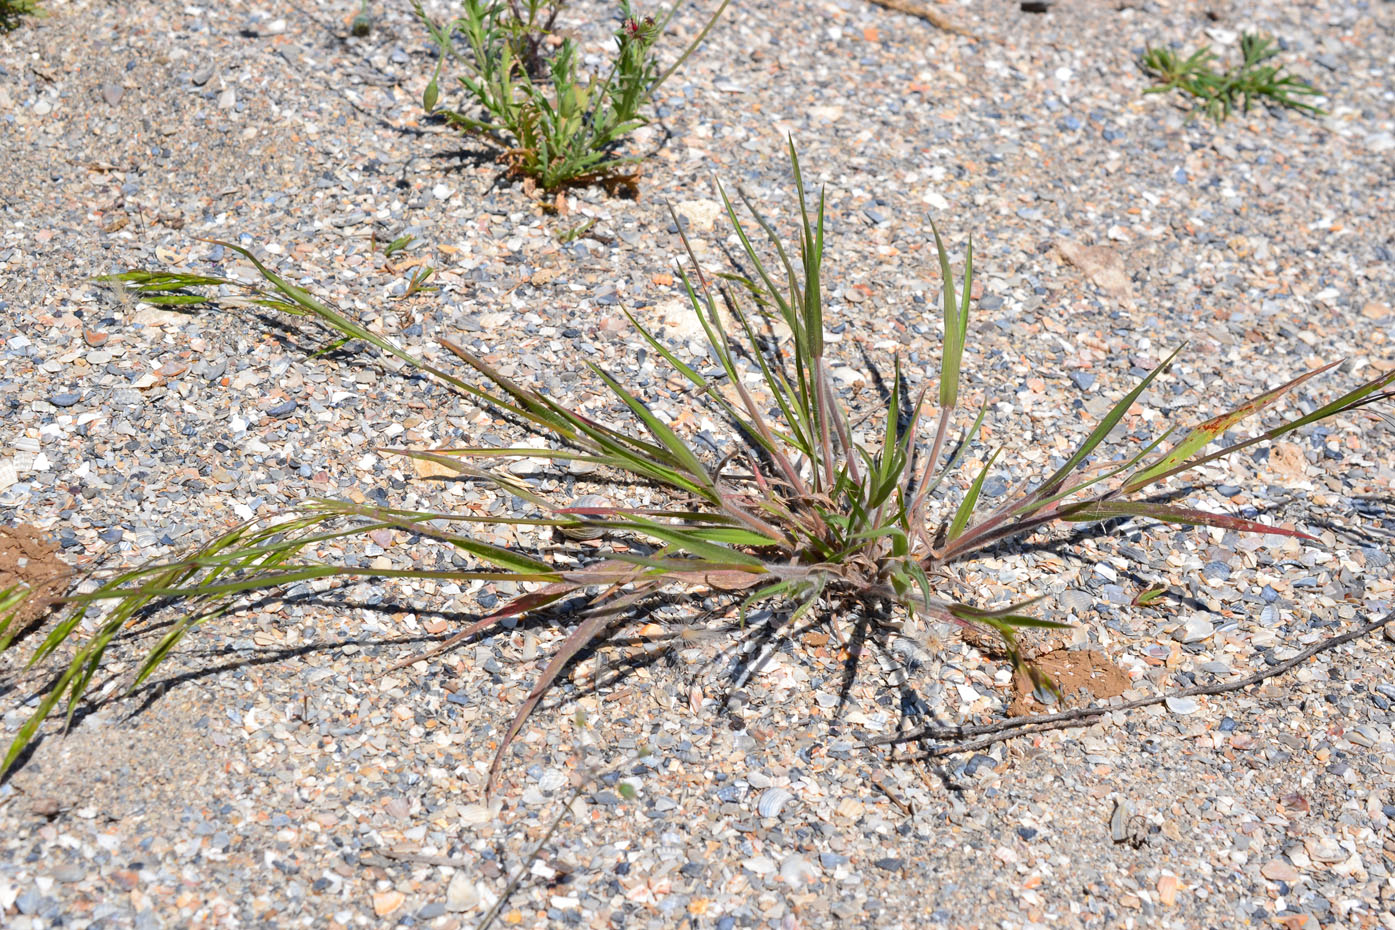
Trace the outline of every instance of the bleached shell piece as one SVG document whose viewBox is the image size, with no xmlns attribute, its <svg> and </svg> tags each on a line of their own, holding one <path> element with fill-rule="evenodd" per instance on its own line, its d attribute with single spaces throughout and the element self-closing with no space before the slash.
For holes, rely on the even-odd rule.
<svg viewBox="0 0 1395 930">
<path fill-rule="evenodd" d="M 774 818 L 779 816 L 783 808 L 794 796 L 790 791 L 780 787 L 772 787 L 763 792 L 757 804 L 758 813 L 764 818 Z"/>
<path fill-rule="evenodd" d="M 568 783 L 568 777 L 565 773 L 555 769 L 549 769 L 542 774 L 539 780 L 538 787 L 545 792 L 551 792 L 563 787 Z"/>
</svg>

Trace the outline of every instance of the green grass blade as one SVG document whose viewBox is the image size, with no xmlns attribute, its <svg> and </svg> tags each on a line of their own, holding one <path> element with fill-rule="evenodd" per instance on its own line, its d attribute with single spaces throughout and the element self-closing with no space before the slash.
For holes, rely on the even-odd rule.
<svg viewBox="0 0 1395 930">
<path fill-rule="evenodd" d="M 965 336 L 961 322 L 966 318 L 958 306 L 953 275 L 948 256 L 937 228 L 931 221 L 942 278 L 943 318 L 944 331 L 939 392 L 939 404 L 942 409 L 956 406 Z"/>
<path fill-rule="evenodd" d="M 702 462 L 685 442 L 669 427 L 603 369 L 593 363 L 588 365 L 643 423 L 650 433 L 669 453 L 673 460 L 682 466 L 695 483 L 710 491 L 712 486 L 711 478 Z"/>
<path fill-rule="evenodd" d="M 1155 482 L 1162 475 L 1184 462 L 1235 425 L 1253 415 L 1263 411 L 1291 390 L 1339 365 L 1340 361 L 1315 368 L 1270 391 L 1253 398 L 1231 411 L 1211 419 L 1193 428 L 1157 462 L 1130 479 L 1125 488 L 1125 493 L 1132 493 Z"/>
<path fill-rule="evenodd" d="M 1179 346 L 1146 376 L 1122 399 L 1111 409 L 1066 463 L 1041 485 L 1033 496 L 1045 497 L 1055 493 L 1063 482 L 1110 433 L 1147 387 L 1170 366 L 1183 347 Z"/>
<path fill-rule="evenodd" d="M 1193 459 L 1150 478 L 1150 483 L 1157 483 L 1265 441 L 1272 441 L 1304 426 L 1375 403 L 1392 400 L 1391 392 L 1386 391 L 1395 380 L 1395 370 L 1367 382 L 1318 409 L 1253 437 L 1208 454 Z"/>
<path fill-rule="evenodd" d="M 986 475 L 1000 453 L 1000 449 L 993 452 L 980 470 L 960 504 L 955 513 L 947 533 L 947 541 L 952 542 L 962 534 L 977 503 Z"/>
</svg>

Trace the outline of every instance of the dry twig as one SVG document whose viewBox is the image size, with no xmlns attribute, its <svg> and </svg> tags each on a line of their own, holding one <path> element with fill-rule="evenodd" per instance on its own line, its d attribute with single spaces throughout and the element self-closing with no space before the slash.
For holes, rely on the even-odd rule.
<svg viewBox="0 0 1395 930">
<path fill-rule="evenodd" d="M 944 15 L 919 3 L 908 0 L 869 0 L 879 6 L 919 18 L 944 31 L 978 40 L 980 37 L 955 23 Z"/>
<path fill-rule="evenodd" d="M 1395 621 L 1395 611 L 1382 618 L 1316 643 L 1292 658 L 1272 667 L 1232 681 L 1188 688 L 1110 706 L 1093 706 L 1056 713 L 963 727 L 941 727 L 927 726 L 866 742 L 869 747 L 930 739 L 953 740 L 976 735 L 979 739 L 928 748 L 923 758 L 932 758 L 975 750 L 1022 735 L 1083 725 L 1111 712 L 1125 711 L 1158 704 L 1172 698 L 1231 693 L 1285 673 L 1316 655 L 1381 629 Z"/>
</svg>

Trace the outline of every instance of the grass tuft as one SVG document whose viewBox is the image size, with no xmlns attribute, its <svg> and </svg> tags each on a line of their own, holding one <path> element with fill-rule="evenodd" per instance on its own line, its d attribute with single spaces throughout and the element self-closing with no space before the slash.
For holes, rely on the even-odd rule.
<svg viewBox="0 0 1395 930">
<path fill-rule="evenodd" d="M 15 29 L 20 25 L 21 17 L 27 15 L 42 15 L 38 3 L 33 0 L 0 0 L 0 32 L 5 32 Z"/>
<path fill-rule="evenodd" d="M 65 699 L 70 719 L 116 635 L 129 627 L 163 631 L 132 681 L 144 682 L 189 632 L 208 619 L 226 614 L 251 593 L 317 579 L 362 577 L 521 582 L 525 594 L 456 631 L 430 654 L 495 631 L 501 623 L 569 600 L 575 623 L 513 716 L 488 775 L 492 791 L 513 739 L 564 669 L 586 647 L 615 633 L 663 593 L 718 593 L 741 612 L 765 604 L 789 627 L 806 614 L 835 605 L 859 610 L 880 635 L 894 636 L 907 616 L 996 630 L 1014 667 L 1050 688 L 1018 651 L 1019 630 L 1063 625 L 1026 612 L 1036 599 L 996 606 L 962 603 L 946 595 L 946 568 L 1001 543 L 1059 524 L 1138 519 L 1314 539 L 1303 532 L 1188 506 L 1147 496 L 1206 464 L 1328 418 L 1388 401 L 1395 371 L 1365 382 L 1305 414 L 1277 421 L 1248 438 L 1213 448 L 1225 433 L 1268 410 L 1286 394 L 1334 366 L 1318 367 L 1213 419 L 1110 459 L 1096 454 L 1132 406 L 1183 351 L 1175 350 L 1115 404 L 1067 459 L 988 510 L 979 503 L 984 477 L 1003 450 L 995 449 L 975 475 L 957 475 L 965 451 L 978 435 L 987 408 L 962 416 L 957 403 L 970 318 L 973 266 L 969 247 L 958 284 L 944 243 L 934 235 L 944 290 L 944 342 L 936 391 L 912 388 L 898 362 L 881 426 L 862 437 L 830 376 L 823 327 L 824 199 L 809 205 L 793 145 L 789 153 L 798 198 L 798 242 L 789 248 L 738 188 L 736 202 L 720 193 L 749 276 L 706 274 L 689 247 L 681 279 L 710 345 L 702 370 L 686 362 L 631 316 L 640 335 L 713 418 L 730 426 L 731 451 L 718 460 L 691 445 L 641 398 L 596 364 L 588 366 L 629 424 L 608 426 L 506 376 L 455 342 L 441 345 L 475 375 L 469 380 L 418 358 L 290 283 L 241 246 L 223 243 L 254 263 L 262 282 L 165 271 L 131 271 L 112 278 L 153 306 L 265 307 L 312 318 L 337 342 L 365 342 L 470 400 L 532 427 L 549 446 L 386 450 L 428 461 L 521 498 L 532 511 L 514 518 L 406 510 L 334 500 L 314 500 L 273 521 L 240 526 L 182 558 L 98 576 L 96 589 L 67 595 L 67 607 L 31 659 L 49 661 L 71 639 L 71 657 L 11 745 L 2 766 L 10 767 L 46 717 Z M 637 480 L 665 493 L 662 506 L 639 508 L 598 498 L 572 505 L 547 498 L 525 481 L 485 465 L 514 457 L 562 458 L 593 464 L 620 489 Z M 443 542 L 478 563 L 471 570 L 383 570 L 314 561 L 319 544 L 389 528 Z M 474 523 L 556 528 L 564 541 L 560 548 L 516 549 L 484 541 L 467 532 Z M 789 334 L 782 344 L 766 338 L 775 323 Z M 962 494 L 934 494 L 952 476 Z M 767 241 L 760 249 L 750 234 L 757 228 Z"/>
<path fill-rule="evenodd" d="M 1283 66 L 1268 63 L 1279 54 L 1271 38 L 1247 33 L 1240 38 L 1241 63 L 1221 73 L 1211 68 L 1216 56 L 1207 45 L 1182 58 L 1167 47 L 1148 47 L 1139 63 L 1143 70 L 1155 78 L 1158 85 L 1147 89 L 1144 93 L 1164 93 L 1175 89 L 1194 99 L 1203 112 L 1217 124 L 1225 121 L 1237 107 L 1248 114 L 1252 103 L 1262 101 L 1294 109 L 1312 116 L 1324 115 L 1325 111 L 1301 98 L 1323 95 L 1321 91 L 1295 76 L 1283 73 Z"/>
<path fill-rule="evenodd" d="M 545 190 L 627 178 L 637 158 L 620 152 L 625 138 L 648 121 L 643 112 L 659 88 L 703 41 L 731 0 L 723 0 L 694 40 L 661 72 L 658 60 L 658 41 L 679 7 L 678 2 L 659 18 L 635 14 L 631 0 L 619 1 L 620 25 L 614 35 L 615 47 L 605 74 L 590 74 L 580 62 L 575 41 L 559 36 L 554 27 L 565 0 L 462 0 L 462 15 L 448 23 L 437 23 L 413 0 L 414 9 L 438 48 L 438 65 L 424 92 L 421 105 L 429 113 L 438 111 L 441 73 L 447 59 L 457 62 L 467 72 L 458 78 L 465 102 L 460 109 L 439 109 L 451 125 L 497 144 L 512 174 L 532 179 Z M 462 40 L 469 52 L 457 52 L 457 40 Z"/>
</svg>

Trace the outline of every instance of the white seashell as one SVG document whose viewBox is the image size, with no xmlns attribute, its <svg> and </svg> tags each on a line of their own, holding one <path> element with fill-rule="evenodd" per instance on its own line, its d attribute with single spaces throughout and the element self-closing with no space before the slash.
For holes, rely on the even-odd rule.
<svg viewBox="0 0 1395 930">
<path fill-rule="evenodd" d="M 763 792 L 758 802 L 757 809 L 762 818 L 774 818 L 779 816 L 783 806 L 795 796 L 787 790 L 779 787 L 772 787 Z"/>
<path fill-rule="evenodd" d="M 780 868 L 780 875 L 785 884 L 797 889 L 816 881 L 817 875 L 813 865 L 805 858 L 797 854 L 792 854 L 784 859 Z"/>
<path fill-rule="evenodd" d="M 485 805 L 476 803 L 466 805 L 460 809 L 459 814 L 461 821 L 466 824 L 480 824 L 490 821 L 495 817 L 496 811 Z"/>
<path fill-rule="evenodd" d="M 777 867 L 775 862 L 766 856 L 755 856 L 742 861 L 742 867 L 758 875 L 766 875 L 771 874 L 777 871 Z"/>
<path fill-rule="evenodd" d="M 553 769 L 549 769 L 543 773 L 539 779 L 538 787 L 545 792 L 552 792 L 564 786 L 568 783 L 568 778 L 566 774 L 560 771 Z"/>
<path fill-rule="evenodd" d="M 1110 820 L 1111 837 L 1114 843 L 1123 843 L 1128 837 L 1129 822 L 1132 816 L 1132 809 L 1128 802 L 1116 797 Z"/>
<path fill-rule="evenodd" d="M 481 898 L 477 885 L 462 871 L 457 871 L 450 881 L 447 889 L 445 906 L 447 911 L 453 913 L 468 911 L 478 906 Z"/>
<path fill-rule="evenodd" d="M 1183 716 L 1194 713 L 1200 709 L 1200 704 L 1195 698 L 1188 696 L 1180 697 L 1167 697 L 1165 703 L 1169 710 L 1176 715 Z"/>
</svg>

